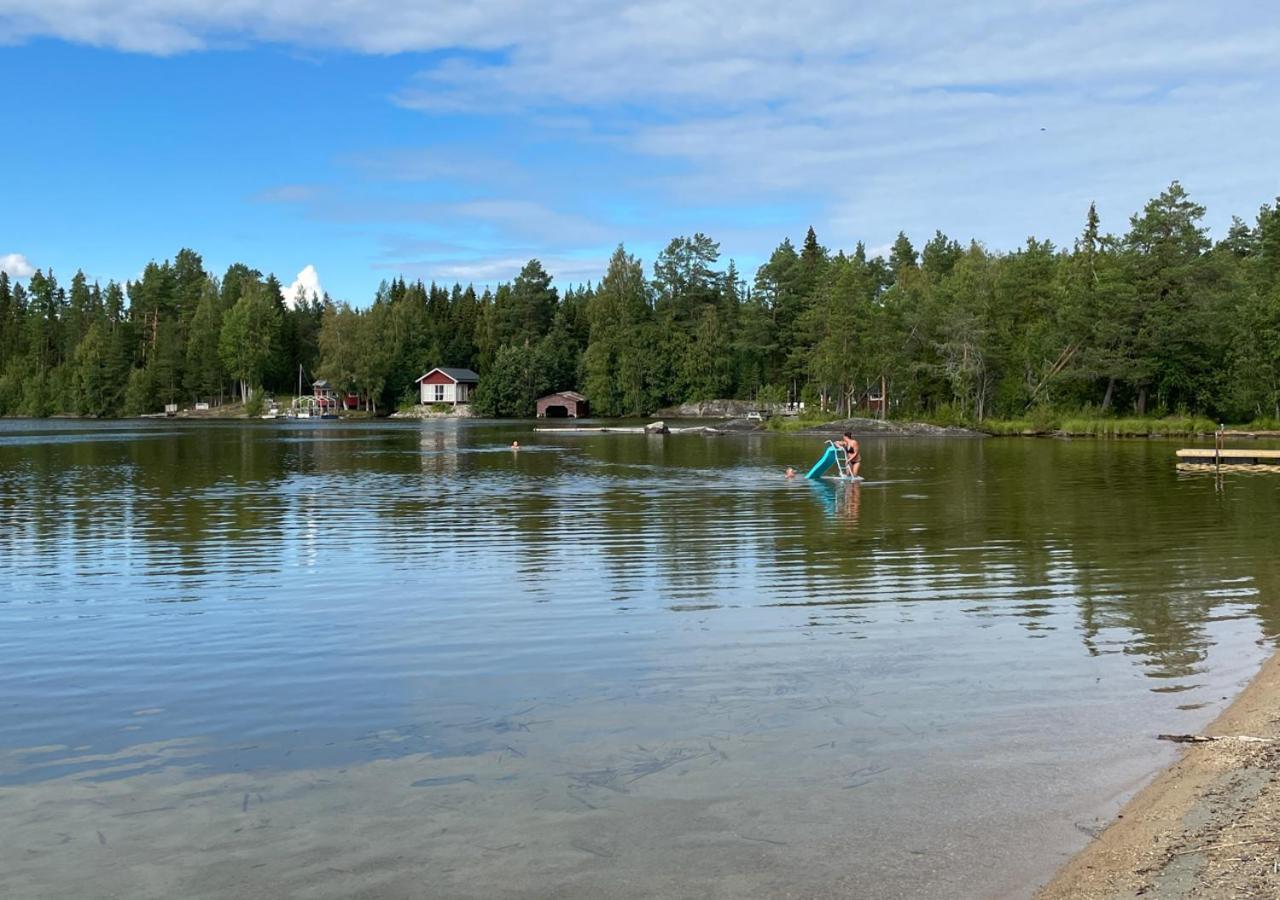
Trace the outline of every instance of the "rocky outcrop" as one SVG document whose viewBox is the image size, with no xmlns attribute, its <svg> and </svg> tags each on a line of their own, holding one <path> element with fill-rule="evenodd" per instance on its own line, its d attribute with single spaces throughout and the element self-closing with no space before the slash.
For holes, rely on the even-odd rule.
<svg viewBox="0 0 1280 900">
<path fill-rule="evenodd" d="M 665 418 L 724 418 L 729 419 L 742 418 L 753 412 L 770 410 L 771 404 L 755 401 L 720 399 L 687 403 L 659 410 L 655 415 Z"/>
<path fill-rule="evenodd" d="M 390 418 L 411 419 L 456 418 L 463 418 L 472 417 L 471 407 L 467 403 L 441 411 L 435 411 L 431 405 L 417 405 L 399 410 L 391 414 Z"/>
<path fill-rule="evenodd" d="M 792 433 L 828 435 L 837 435 L 847 431 L 856 436 L 874 434 L 929 436 L 946 436 L 987 437 L 984 433 L 960 427 L 940 426 L 924 423 L 864 418 L 851 418 L 798 429 Z"/>
</svg>

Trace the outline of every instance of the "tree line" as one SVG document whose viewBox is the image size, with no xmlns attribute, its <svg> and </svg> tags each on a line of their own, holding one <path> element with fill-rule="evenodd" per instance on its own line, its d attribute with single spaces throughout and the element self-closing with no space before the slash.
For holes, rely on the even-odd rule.
<svg viewBox="0 0 1280 900">
<path fill-rule="evenodd" d="M 137 281 L 100 287 L 78 272 L 64 288 L 50 272 L 36 271 L 23 286 L 0 272 L 0 414 L 41 416 L 59 413 L 106 416 L 156 411 L 166 403 L 250 401 L 262 390 L 292 394 L 300 371 L 358 395 L 364 408 L 380 413 L 416 399 L 415 378 L 436 365 L 472 368 L 482 375 L 473 406 L 483 416 L 529 416 L 539 395 L 556 390 L 580 389 L 599 416 L 640 415 L 674 403 L 726 398 L 803 402 L 836 414 L 851 412 L 884 395 L 891 413 L 968 421 L 1033 414 L 1037 409 L 1147 414 L 1194 413 L 1235 421 L 1280 417 L 1280 208 L 1264 204 L 1252 224 L 1237 218 L 1216 243 L 1202 224 L 1205 212 L 1176 181 L 1131 217 L 1123 234 L 1104 233 L 1093 206 L 1070 248 L 1031 238 L 1013 252 L 998 252 L 936 232 L 919 250 L 901 233 L 886 257 L 870 256 L 861 242 L 848 252 L 826 249 L 811 228 L 798 248 L 785 239 L 748 282 L 708 236 L 676 237 L 648 268 L 619 245 L 599 282 L 558 289 L 540 262 L 532 259 L 512 281 L 489 290 L 394 280 L 383 283 L 365 309 L 313 295 L 285 304 L 277 279 L 237 262 L 218 279 L 205 270 L 200 255 L 185 248 L 171 261 L 149 264 Z"/>
</svg>

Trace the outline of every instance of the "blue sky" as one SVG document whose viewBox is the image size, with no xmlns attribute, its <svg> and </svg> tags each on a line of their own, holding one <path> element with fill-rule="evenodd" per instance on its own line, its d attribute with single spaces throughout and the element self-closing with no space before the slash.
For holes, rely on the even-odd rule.
<svg viewBox="0 0 1280 900">
<path fill-rule="evenodd" d="M 364 305 L 381 279 L 395 275 L 481 284 L 507 279 L 535 255 L 564 283 L 597 278 L 618 241 L 648 261 L 674 235 L 705 231 L 749 274 L 784 236 L 799 241 L 809 224 L 830 248 L 886 247 L 901 228 L 919 245 L 938 228 L 959 239 L 1012 250 L 1030 235 L 1069 243 L 1096 199 L 1105 229 L 1123 232 L 1129 215 L 1176 177 L 1209 211 L 1208 224 L 1220 235 L 1233 214 L 1249 219 L 1280 192 L 1280 11 L 1268 4 L 1039 2 L 885 3 L 866 10 L 814 0 L 800 8 L 751 0 L 630 4 L 489 2 L 447 5 L 339 0 L 133 0 L 0 0 L 0 73 L 10 115 L 0 154 L 5 190 L 0 225 L 0 266 L 21 277 L 35 267 L 121 280 L 135 277 L 147 262 L 192 246 L 216 273 L 238 260 L 291 281 L 309 265 L 332 296 Z"/>
</svg>

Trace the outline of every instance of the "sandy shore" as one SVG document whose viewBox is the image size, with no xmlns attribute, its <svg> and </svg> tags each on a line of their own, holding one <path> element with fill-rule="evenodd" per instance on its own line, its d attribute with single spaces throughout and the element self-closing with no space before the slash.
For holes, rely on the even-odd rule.
<svg viewBox="0 0 1280 900">
<path fill-rule="evenodd" d="M 1124 898 L 1207 898 L 1280 897 L 1280 653 L 1269 660 L 1246 689 L 1203 733 L 1225 739 L 1207 743 L 1187 744 L 1184 756 L 1128 802 L 1115 822 L 1061 870 L 1036 896 L 1041 900 Z M 1241 736 L 1265 741 L 1240 740 Z"/>
</svg>

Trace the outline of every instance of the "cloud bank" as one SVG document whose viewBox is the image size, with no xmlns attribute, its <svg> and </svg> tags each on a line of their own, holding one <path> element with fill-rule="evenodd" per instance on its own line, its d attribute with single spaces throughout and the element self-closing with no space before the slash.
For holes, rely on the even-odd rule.
<svg viewBox="0 0 1280 900">
<path fill-rule="evenodd" d="M 412 232 L 455 243 L 457 237 L 430 231 L 441 211 L 488 228 L 475 259 L 487 267 L 537 238 L 540 253 L 565 259 L 600 258 L 601 244 L 709 229 L 730 244 L 735 228 L 760 224 L 763 205 L 790 210 L 772 229 L 774 239 L 812 223 L 830 246 L 888 243 L 899 228 L 922 240 L 938 229 L 1007 249 L 1032 233 L 1067 241 L 1096 199 L 1106 228 L 1123 231 L 1127 215 L 1177 177 L 1221 224 L 1280 191 L 1274 163 L 1279 146 L 1280 6 L 1256 3 L 1245 10 L 1187 0 L 1111 3 L 1100 0 L 991 0 L 987 3 L 895 2 L 857 6 L 820 0 L 790 7 L 771 0 L 679 0 L 618 4 L 573 0 L 551 5 L 505 0 L 429 5 L 398 0 L 232 0 L 216 4 L 203 0 L 0 0 L 0 42 L 49 37 L 132 52 L 167 55 L 258 43 L 376 55 L 420 53 L 423 67 L 388 98 L 449 130 L 458 121 L 500 121 L 515 138 L 500 147 L 483 135 L 448 152 L 375 151 L 347 163 L 372 178 L 411 184 L 452 183 L 453 195 L 380 207 L 389 242 Z M 290 203 L 326 221 L 361 220 L 373 202 L 293 184 L 259 199 Z"/>
</svg>

